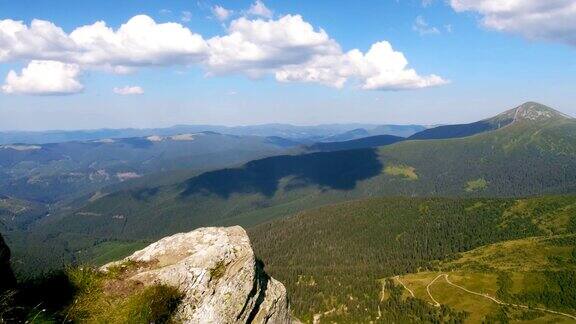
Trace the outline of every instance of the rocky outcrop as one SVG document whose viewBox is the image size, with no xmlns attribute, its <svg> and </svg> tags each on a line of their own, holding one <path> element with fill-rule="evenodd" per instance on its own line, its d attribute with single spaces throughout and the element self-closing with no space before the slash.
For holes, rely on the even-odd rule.
<svg viewBox="0 0 576 324">
<path fill-rule="evenodd" d="M 1 277 L 0 284 L 0 294 L 6 290 L 14 287 L 16 283 L 16 280 L 12 271 L 10 263 L 10 255 L 11 257 L 10 251 L 8 247 L 4 241 L 3 237 L 0 234 L 0 279 Z"/>
<path fill-rule="evenodd" d="M 256 259 L 245 230 L 238 226 L 224 228 L 201 228 L 188 233 L 182 233 L 164 238 L 135 253 L 123 260 L 106 265 L 103 269 L 128 263 L 141 265 L 137 271 L 129 278 L 147 285 L 160 283 L 176 287 L 185 295 L 177 313 L 176 320 L 188 323 L 291 323 L 290 313 L 286 290 L 282 283 L 270 277 L 264 272 L 263 265 Z"/>
</svg>

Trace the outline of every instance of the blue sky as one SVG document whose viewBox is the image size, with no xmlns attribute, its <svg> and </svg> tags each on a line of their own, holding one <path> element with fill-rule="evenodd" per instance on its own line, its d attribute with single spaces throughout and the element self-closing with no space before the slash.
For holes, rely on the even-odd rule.
<svg viewBox="0 0 576 324">
<path fill-rule="evenodd" d="M 570 20 L 576 16 L 547 17 L 561 24 L 547 31 L 547 21 L 535 22 L 524 19 L 529 10 L 541 10 L 534 0 L 526 0 L 516 7 L 505 6 L 511 0 L 500 0 L 507 12 L 484 4 L 496 0 L 438 0 L 424 3 L 420 0 L 359 1 L 264 1 L 259 4 L 269 12 L 254 10 L 255 1 L 60 1 L 37 0 L 13 1 L 0 0 L 0 20 L 23 21 L 0 24 L 0 34 L 15 26 L 27 29 L 28 36 L 14 36 L 11 42 L 0 42 L 0 53 L 7 48 L 7 54 L 0 58 L 0 80 L 3 84 L 0 96 L 0 130 L 78 129 L 108 127 L 157 127 L 178 124 L 213 124 L 236 125 L 271 123 L 311 124 L 361 122 L 388 124 L 426 124 L 468 122 L 487 117 L 529 100 L 539 101 L 572 115 L 576 115 L 576 41 L 567 35 L 576 31 Z M 80 43 L 72 34 L 75 29 L 103 20 L 113 32 L 139 14 L 153 19 L 154 28 L 168 22 L 181 24 L 176 32 L 187 30 L 202 40 L 198 47 L 186 46 L 185 52 L 179 46 L 188 38 L 172 38 L 162 30 L 155 36 L 141 35 L 151 46 L 143 47 L 131 40 L 121 46 L 133 46 L 102 53 L 95 47 L 69 50 Z M 243 36 L 265 56 L 247 63 L 235 57 L 236 46 L 247 45 L 224 41 L 238 19 Z M 52 34 L 42 34 L 45 27 L 32 31 L 32 19 L 47 21 L 63 31 L 64 42 Z M 311 26 L 311 30 L 286 36 L 283 28 Z M 215 5 L 229 10 L 229 17 L 219 20 L 214 13 Z M 396 64 L 393 55 L 402 54 L 409 65 Z M 152 53 L 142 53 L 142 48 L 171 47 Z M 265 30 L 271 33 L 270 40 L 258 41 Z M 128 70 L 121 73 L 111 72 L 116 66 Z M 381 44 L 380 51 L 371 51 L 373 44 Z M 560 7 L 567 2 L 554 0 Z M 11 80 L 7 77 L 10 71 L 15 75 Z"/>
</svg>

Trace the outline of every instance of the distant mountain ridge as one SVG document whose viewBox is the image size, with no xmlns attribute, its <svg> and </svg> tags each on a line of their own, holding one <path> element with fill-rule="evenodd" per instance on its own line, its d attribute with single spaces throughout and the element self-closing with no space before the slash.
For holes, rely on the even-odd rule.
<svg viewBox="0 0 576 324">
<path fill-rule="evenodd" d="M 359 128 L 346 132 L 325 138 L 322 139 L 321 142 L 340 142 L 375 136 L 388 135 L 402 137 L 408 137 L 414 134 L 422 131 L 426 129 L 426 126 L 416 125 L 379 125 L 381 126 L 366 128 Z"/>
<path fill-rule="evenodd" d="M 417 140 L 428 139 L 436 139 L 457 138 L 469 136 L 498 129 L 509 125 L 513 123 L 524 121 L 541 121 L 563 119 L 570 119 L 572 118 L 547 106 L 534 102 L 527 102 L 519 106 L 504 112 L 496 116 L 472 123 L 467 124 L 445 125 L 427 129 L 413 135 L 409 139 Z"/>
<path fill-rule="evenodd" d="M 289 149 L 298 147 L 301 143 L 274 137 L 267 138 L 252 136 L 223 135 L 215 132 L 203 132 L 199 133 L 181 133 L 173 135 L 153 135 L 145 137 L 113 138 L 45 144 L 0 144 L 0 190 L 0 194 L 13 195 L 24 199 L 52 203 L 82 194 L 86 194 L 108 185 L 140 177 L 148 174 L 183 169 L 207 170 L 229 166 L 268 156 L 288 153 Z"/>
<path fill-rule="evenodd" d="M 309 151 L 332 151 L 347 150 L 356 149 L 371 148 L 383 146 L 393 144 L 405 140 L 405 138 L 397 136 L 389 135 L 378 135 L 376 136 L 365 137 L 361 138 L 352 140 L 337 142 L 323 142 L 317 143 L 308 147 Z"/>
<path fill-rule="evenodd" d="M 280 137 L 292 140 L 312 142 L 320 141 L 328 138 L 359 129 L 364 129 L 368 135 L 395 135 L 404 137 L 409 136 L 425 128 L 418 125 L 385 125 L 353 123 L 349 124 L 326 124 L 314 126 L 298 126 L 286 124 L 268 124 L 248 126 L 189 125 L 180 125 L 164 128 L 136 129 L 131 128 L 123 129 L 106 129 L 63 131 L 20 131 L 0 132 L 0 144 L 35 144 L 58 143 L 72 141 L 85 141 L 107 139 L 155 136 L 171 136 L 180 134 L 206 132 L 214 132 L 222 134 L 244 136 Z M 336 140 L 346 140 L 358 137 L 344 137 L 334 139 Z"/>
<path fill-rule="evenodd" d="M 576 120 L 549 114 L 537 113 L 531 108 L 495 116 L 508 126 L 466 137 L 435 140 L 406 140 L 385 146 L 294 155 L 279 155 L 251 161 L 241 166 L 215 170 L 192 176 L 184 176 L 165 184 L 151 181 L 90 200 L 85 205 L 72 208 L 37 227 L 27 242 L 53 240 L 55 250 L 68 251 L 67 242 L 70 237 L 78 237 L 76 248 L 85 257 L 98 254 L 100 240 L 130 240 L 153 239 L 179 231 L 205 226 L 240 225 L 249 226 L 293 214 L 306 209 L 343 201 L 373 196 L 514 197 L 548 194 L 576 193 Z"/>
</svg>

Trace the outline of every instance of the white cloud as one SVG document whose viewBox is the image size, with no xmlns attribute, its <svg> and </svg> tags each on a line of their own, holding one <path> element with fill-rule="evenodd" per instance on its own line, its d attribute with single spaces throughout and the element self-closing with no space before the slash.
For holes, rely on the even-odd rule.
<svg viewBox="0 0 576 324">
<path fill-rule="evenodd" d="M 529 39 L 554 41 L 568 44 L 576 46 L 576 2 L 572 0 L 450 0 L 450 4 L 453 9 L 458 12 L 469 11 L 476 12 L 482 15 L 482 24 L 487 27 L 495 30 L 517 34 L 525 37 Z"/>
<path fill-rule="evenodd" d="M 329 54 L 339 51 L 339 45 L 326 34 L 325 30 L 314 30 L 313 26 L 303 20 L 300 15 L 287 15 L 277 20 L 271 20 L 265 21 L 260 19 L 252 20 L 243 17 L 233 21 L 228 30 L 228 35 L 215 37 L 209 40 L 210 55 L 207 62 L 208 67 L 213 73 L 242 72 L 252 76 L 258 76 L 288 64 L 302 63 L 319 54 Z"/>
<path fill-rule="evenodd" d="M 31 61 L 19 74 L 12 70 L 8 74 L 2 87 L 2 91 L 9 94 L 55 95 L 62 94 L 71 94 L 83 91 L 83 86 L 78 80 L 80 73 L 80 67 L 76 64 L 68 64 L 55 61 Z"/>
<path fill-rule="evenodd" d="M 202 36 L 193 33 L 187 28 L 177 23 L 166 23 L 158 24 L 151 17 L 140 15 L 132 18 L 115 31 L 102 21 L 75 29 L 68 35 L 59 27 L 48 21 L 33 20 L 29 28 L 20 21 L 6 20 L 0 20 L 0 61 L 6 61 L 18 59 L 33 59 L 54 60 L 85 65 L 121 65 L 126 66 L 159 65 L 196 62 L 206 54 L 206 44 Z"/>
<path fill-rule="evenodd" d="M 369 90 L 391 90 L 414 89 L 443 85 L 449 82 L 436 75 L 422 76 L 418 75 L 414 69 L 408 68 L 408 62 L 403 53 L 394 50 L 389 42 L 383 41 L 374 44 L 366 54 L 362 54 L 359 50 L 352 51 L 348 54 L 358 76 L 362 79 L 362 83 L 361 88 Z"/>
<path fill-rule="evenodd" d="M 430 26 L 426 20 L 421 16 L 417 16 L 412 28 L 422 36 L 432 34 L 439 34 L 440 32 L 438 28 L 433 26 Z"/>
<path fill-rule="evenodd" d="M 5 20 L 0 20 L 0 62 L 18 59 L 26 59 L 30 58 L 41 59 L 53 59 L 60 58 L 70 53 L 76 53 L 78 49 L 76 45 L 61 28 L 48 21 L 37 20 L 33 20 L 28 28 L 23 22 L 7 19 Z"/>
<path fill-rule="evenodd" d="M 350 76 L 354 74 L 352 67 L 349 63 L 346 56 L 341 53 L 337 53 L 333 55 L 318 55 L 306 62 L 302 64 L 287 65 L 275 72 L 276 79 L 281 82 L 304 82 L 317 83 L 338 88 L 342 88 Z"/>
<path fill-rule="evenodd" d="M 177 23 L 156 23 L 151 17 L 140 15 L 132 18 L 115 31 L 102 21 L 75 29 L 69 36 L 82 50 L 73 59 L 79 63 L 98 65 L 106 63 L 114 65 L 134 66 L 145 65 L 165 65 L 195 63 L 204 57 L 207 49 L 206 44 L 202 36 L 193 33 L 187 28 Z"/>
<path fill-rule="evenodd" d="M 139 86 L 126 86 L 122 87 L 117 87 L 113 88 L 113 92 L 116 94 L 123 95 L 140 95 L 144 93 L 144 90 Z"/>
<path fill-rule="evenodd" d="M 140 15 L 132 18 L 115 30 L 102 21 L 76 28 L 69 34 L 50 22 L 34 20 L 29 27 L 21 22 L 10 20 L 0 20 L 0 61 L 55 60 L 63 67 L 74 67 L 77 73 L 70 79 L 75 80 L 81 69 L 90 69 L 108 73 L 122 74 L 131 73 L 144 66 L 178 66 L 185 67 L 196 65 L 203 67 L 209 75 L 240 73 L 252 77 L 272 75 L 280 82 L 312 82 L 341 88 L 350 80 L 354 80 L 362 89 L 411 89 L 439 85 L 447 82 L 435 75 L 421 76 L 409 67 L 403 53 L 394 50 L 390 44 L 384 41 L 374 44 L 366 54 L 356 49 L 344 52 L 339 44 L 320 28 L 316 28 L 299 15 L 288 15 L 275 19 L 269 19 L 241 17 L 230 22 L 225 34 L 207 39 L 178 23 L 157 23 L 148 16 Z M 15 73 L 11 73 L 10 79 L 19 78 Z M 7 87 L 5 92 L 18 92 Z M 68 93 L 71 91 L 52 91 L 56 93 Z M 259 7 L 260 2 L 256 2 L 252 7 Z"/>
<path fill-rule="evenodd" d="M 355 49 L 343 54 L 328 56 L 320 56 L 305 64 L 288 67 L 276 72 L 276 79 L 283 82 L 315 82 L 340 88 L 350 79 L 357 80 L 361 89 L 370 90 L 397 90 L 416 89 L 437 86 L 445 84 L 449 82 L 436 75 L 421 76 L 413 69 L 408 68 L 408 62 L 402 53 L 394 50 L 389 42 L 383 41 L 372 45 L 368 52 L 364 54 L 360 51 Z"/>
<path fill-rule="evenodd" d="M 273 14 L 272 10 L 266 7 L 266 5 L 260 0 L 256 0 L 251 6 L 248 10 L 247 12 L 249 15 L 258 16 L 266 18 L 272 18 Z"/>
<path fill-rule="evenodd" d="M 215 18 L 220 21 L 226 21 L 230 17 L 233 12 L 219 5 L 216 5 L 211 8 L 212 12 Z"/>
</svg>

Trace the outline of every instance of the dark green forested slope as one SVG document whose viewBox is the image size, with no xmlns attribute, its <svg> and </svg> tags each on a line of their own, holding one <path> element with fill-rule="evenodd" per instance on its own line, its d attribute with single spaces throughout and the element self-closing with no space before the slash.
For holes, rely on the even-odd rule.
<svg viewBox="0 0 576 324">
<path fill-rule="evenodd" d="M 352 140 L 333 142 L 320 142 L 312 145 L 308 147 L 308 150 L 313 151 L 329 151 L 348 150 L 355 149 L 370 148 L 388 145 L 396 143 L 405 139 L 402 137 L 390 135 L 377 135 L 375 136 L 370 136 Z"/>
<path fill-rule="evenodd" d="M 512 118 L 512 122 L 496 130 L 462 138 L 419 141 L 406 141 L 379 148 L 353 150 L 273 157 L 250 162 L 241 167 L 208 172 L 172 185 L 158 186 L 148 183 L 146 187 L 120 191 L 94 201 L 79 209 L 54 217 L 55 221 L 43 224 L 24 236 L 7 234 L 8 239 L 13 241 L 15 255 L 24 258 L 37 250 L 33 242 L 52 245 L 54 252 L 63 257 L 73 254 L 80 258 L 98 251 L 100 242 L 124 240 L 153 240 L 177 232 L 190 230 L 199 226 L 239 224 L 249 226 L 306 209 L 341 201 L 374 196 L 439 196 L 474 197 L 526 196 L 544 194 L 576 193 L 576 121 L 544 106 L 528 103 L 494 118 L 495 120 Z"/>
<path fill-rule="evenodd" d="M 506 126 L 514 122 L 517 116 L 518 108 L 522 109 L 522 107 L 531 107 L 531 109 L 535 109 L 547 111 L 551 111 L 553 109 L 534 102 L 528 102 L 518 107 L 507 111 L 496 116 L 475 122 L 466 124 L 444 125 L 423 130 L 410 136 L 409 139 L 417 140 L 434 139 L 461 138 L 501 128 Z"/>
<path fill-rule="evenodd" d="M 571 233 L 576 232 L 576 196 L 557 196 L 551 197 L 521 199 L 375 198 L 350 202 L 309 210 L 290 217 L 259 225 L 249 231 L 256 253 L 264 262 L 270 274 L 283 282 L 291 293 L 293 309 L 300 318 L 310 321 L 311 315 L 337 309 L 324 317 L 330 320 L 342 322 L 395 321 L 403 322 L 411 320 L 429 321 L 438 320 L 444 315 L 454 319 L 461 319 L 463 315 L 451 310 L 434 308 L 423 302 L 401 299 L 393 289 L 390 297 L 382 301 L 380 279 L 406 273 L 436 268 L 432 260 L 448 259 L 458 253 L 491 243 L 525 237 Z"/>
</svg>

